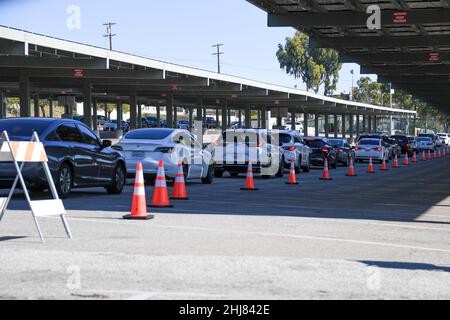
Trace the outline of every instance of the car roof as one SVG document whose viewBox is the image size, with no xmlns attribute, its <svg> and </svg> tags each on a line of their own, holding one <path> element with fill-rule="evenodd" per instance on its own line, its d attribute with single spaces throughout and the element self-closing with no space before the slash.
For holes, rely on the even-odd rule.
<svg viewBox="0 0 450 320">
<path fill-rule="evenodd" d="M 14 122 L 19 121 L 29 123 L 42 123 L 55 124 L 71 122 L 70 123 L 78 124 L 81 122 L 76 120 L 70 119 L 66 119 L 46 118 L 7 118 L 5 119 L 0 119 L 0 121 L 5 122 Z"/>
</svg>

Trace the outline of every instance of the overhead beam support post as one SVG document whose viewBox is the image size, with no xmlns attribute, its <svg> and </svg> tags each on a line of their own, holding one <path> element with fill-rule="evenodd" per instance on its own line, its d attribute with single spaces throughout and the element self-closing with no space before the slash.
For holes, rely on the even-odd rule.
<svg viewBox="0 0 450 320">
<path fill-rule="evenodd" d="M 251 108 L 250 106 L 246 106 L 245 109 L 245 126 L 246 128 L 250 128 L 252 127 L 251 120 Z"/>
<path fill-rule="evenodd" d="M 221 127 L 224 132 L 226 130 L 228 126 L 227 121 L 227 111 L 228 103 L 226 99 L 222 99 L 221 102 L 221 108 L 222 120 Z"/>
<path fill-rule="evenodd" d="M 137 91 L 134 89 L 132 89 L 130 93 L 130 130 L 133 130 L 137 128 Z"/>
<path fill-rule="evenodd" d="M 325 137 L 329 138 L 329 116 L 330 118 L 329 114 L 325 113 L 327 114 L 324 114 L 325 120 L 325 125 L 324 123 L 325 131 Z"/>
<path fill-rule="evenodd" d="M 320 135 L 319 122 L 320 116 L 319 114 L 315 114 L 315 136 L 319 136 Z M 306 134 L 305 135 L 306 137 Z"/>
<path fill-rule="evenodd" d="M 346 118 L 345 114 L 342 114 L 341 118 L 342 120 L 342 138 L 346 138 Z"/>
<path fill-rule="evenodd" d="M 29 76 L 25 73 L 22 71 L 20 74 L 19 84 L 20 106 L 20 117 L 31 117 L 30 98 L 30 89 Z"/>
<path fill-rule="evenodd" d="M 83 122 L 90 128 L 96 129 L 97 128 L 93 128 L 92 121 L 92 85 L 90 81 L 84 80 L 83 83 L 83 112 L 84 118 Z M 120 124 L 118 121 L 118 129 Z"/>
<path fill-rule="evenodd" d="M 39 100 L 39 96 L 37 93 L 35 96 L 34 94 L 33 101 L 34 113 L 34 117 L 38 118 L 40 117 Z"/>
<path fill-rule="evenodd" d="M 166 97 L 166 108 L 167 126 L 169 128 L 174 128 L 174 117 L 173 119 L 174 113 L 174 105 L 173 107 L 174 101 L 173 94 L 169 93 Z"/>
<path fill-rule="evenodd" d="M 261 125 L 262 129 L 267 129 L 267 109 L 266 107 L 262 107 L 261 110 Z"/>
<path fill-rule="evenodd" d="M 309 136 L 309 114 L 308 112 L 304 112 L 304 131 L 303 129 L 304 136 Z"/>
<path fill-rule="evenodd" d="M 0 91 L 0 119 L 6 118 L 6 97 L 4 91 Z"/>
</svg>

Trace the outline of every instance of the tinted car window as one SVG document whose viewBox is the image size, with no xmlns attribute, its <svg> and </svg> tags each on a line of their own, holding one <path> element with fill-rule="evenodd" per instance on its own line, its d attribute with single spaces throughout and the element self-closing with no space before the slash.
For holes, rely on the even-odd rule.
<svg viewBox="0 0 450 320">
<path fill-rule="evenodd" d="M 408 143 L 409 141 L 407 137 L 405 136 L 392 136 L 392 138 L 399 142 L 404 143 Z"/>
<path fill-rule="evenodd" d="M 141 140 L 161 140 L 167 138 L 173 131 L 169 130 L 149 129 L 145 129 L 141 130 L 138 130 L 132 131 L 126 134 L 124 138 L 126 139 Z"/>
<path fill-rule="evenodd" d="M 99 144 L 96 135 L 87 128 L 88 127 L 83 126 L 79 126 L 79 128 L 83 137 L 85 143 L 91 145 L 97 146 Z"/>
<path fill-rule="evenodd" d="M 321 140 L 307 140 L 306 138 L 305 142 L 308 147 L 315 148 L 321 148 L 325 146 L 325 143 Z"/>
<path fill-rule="evenodd" d="M 332 146 L 337 147 L 342 147 L 344 146 L 344 142 L 341 140 L 329 140 L 329 142 Z"/>
<path fill-rule="evenodd" d="M 75 125 L 76 124 L 63 124 L 56 129 L 56 132 L 61 140 L 65 142 L 69 142 L 84 143 L 83 138 L 79 131 Z"/>
<path fill-rule="evenodd" d="M 279 137 L 280 145 L 288 144 L 292 142 L 292 138 L 291 135 L 287 134 L 280 134 Z"/>
<path fill-rule="evenodd" d="M 380 140 L 370 139 L 364 139 L 359 142 L 359 145 L 380 145 Z"/>
<path fill-rule="evenodd" d="M 0 132 L 7 131 L 10 137 L 26 137 L 31 139 L 34 131 L 39 135 L 43 133 L 48 127 L 50 123 L 46 121 L 40 121 L 13 119 L 15 120 L 6 120 L 0 121 Z"/>
</svg>

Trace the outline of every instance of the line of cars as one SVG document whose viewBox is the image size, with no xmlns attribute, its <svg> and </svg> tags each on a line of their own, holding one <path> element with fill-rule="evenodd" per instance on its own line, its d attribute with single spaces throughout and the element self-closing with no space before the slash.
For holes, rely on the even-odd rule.
<svg viewBox="0 0 450 320">
<path fill-rule="evenodd" d="M 312 166 L 323 166 L 326 158 L 332 170 L 340 164 L 348 166 L 352 157 L 357 161 L 391 159 L 395 155 L 410 152 L 411 142 L 406 136 L 397 135 L 390 137 L 379 134 L 361 135 L 357 140 L 356 146 L 352 146 L 347 139 L 330 139 L 322 137 L 302 137 L 297 130 L 229 129 L 223 133 L 219 131 L 218 137 L 213 143 L 206 144 L 187 130 L 166 128 L 146 128 L 128 131 L 114 147 L 111 141 L 99 139 L 94 132 L 81 122 L 67 119 L 19 118 L 0 120 L 0 132 L 6 130 L 14 141 L 26 141 L 31 138 L 33 131 L 37 132 L 48 154 L 50 168 L 58 191 L 61 197 L 66 198 L 74 188 L 97 187 L 104 187 L 109 194 L 120 194 L 128 178 L 134 177 L 136 164 L 142 162 L 146 179 L 155 180 L 159 161 L 164 160 L 167 179 L 174 179 L 181 163 L 186 180 L 199 179 L 205 184 L 211 184 L 215 178 L 223 177 L 225 173 L 235 176 L 246 173 L 248 165 L 252 163 L 255 174 L 260 174 L 263 178 L 283 177 L 284 173 L 294 163 L 295 172 L 309 172 Z M 40 192 L 48 188 L 44 173 L 39 164 L 25 164 L 23 172 L 27 184 L 32 192 Z M 0 163 L 0 187 L 10 187 L 15 178 L 14 166 L 9 163 Z M 422 140 L 429 141 L 430 137 L 420 136 L 415 139 L 417 147 Z"/>
</svg>

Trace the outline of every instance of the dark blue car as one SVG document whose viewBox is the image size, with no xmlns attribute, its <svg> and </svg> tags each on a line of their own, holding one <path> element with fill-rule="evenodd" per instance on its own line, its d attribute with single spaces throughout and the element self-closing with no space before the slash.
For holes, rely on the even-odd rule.
<svg viewBox="0 0 450 320">
<path fill-rule="evenodd" d="M 37 118 L 0 119 L 0 132 L 7 131 L 11 141 L 29 141 L 34 131 L 38 134 L 39 138 L 43 143 L 49 159 L 49 166 L 59 195 L 63 198 L 67 197 L 73 188 L 96 187 L 104 187 L 109 194 L 120 194 L 126 182 L 126 170 L 125 161 L 121 153 L 111 148 L 111 141 L 106 140 L 102 141 L 84 124 L 74 120 Z M 41 163 L 29 163 L 24 166 L 23 172 L 26 183 L 32 192 L 41 192 L 49 187 Z M 12 163 L 0 163 L 0 187 L 6 188 L 10 187 L 16 176 L 16 172 Z"/>
</svg>

